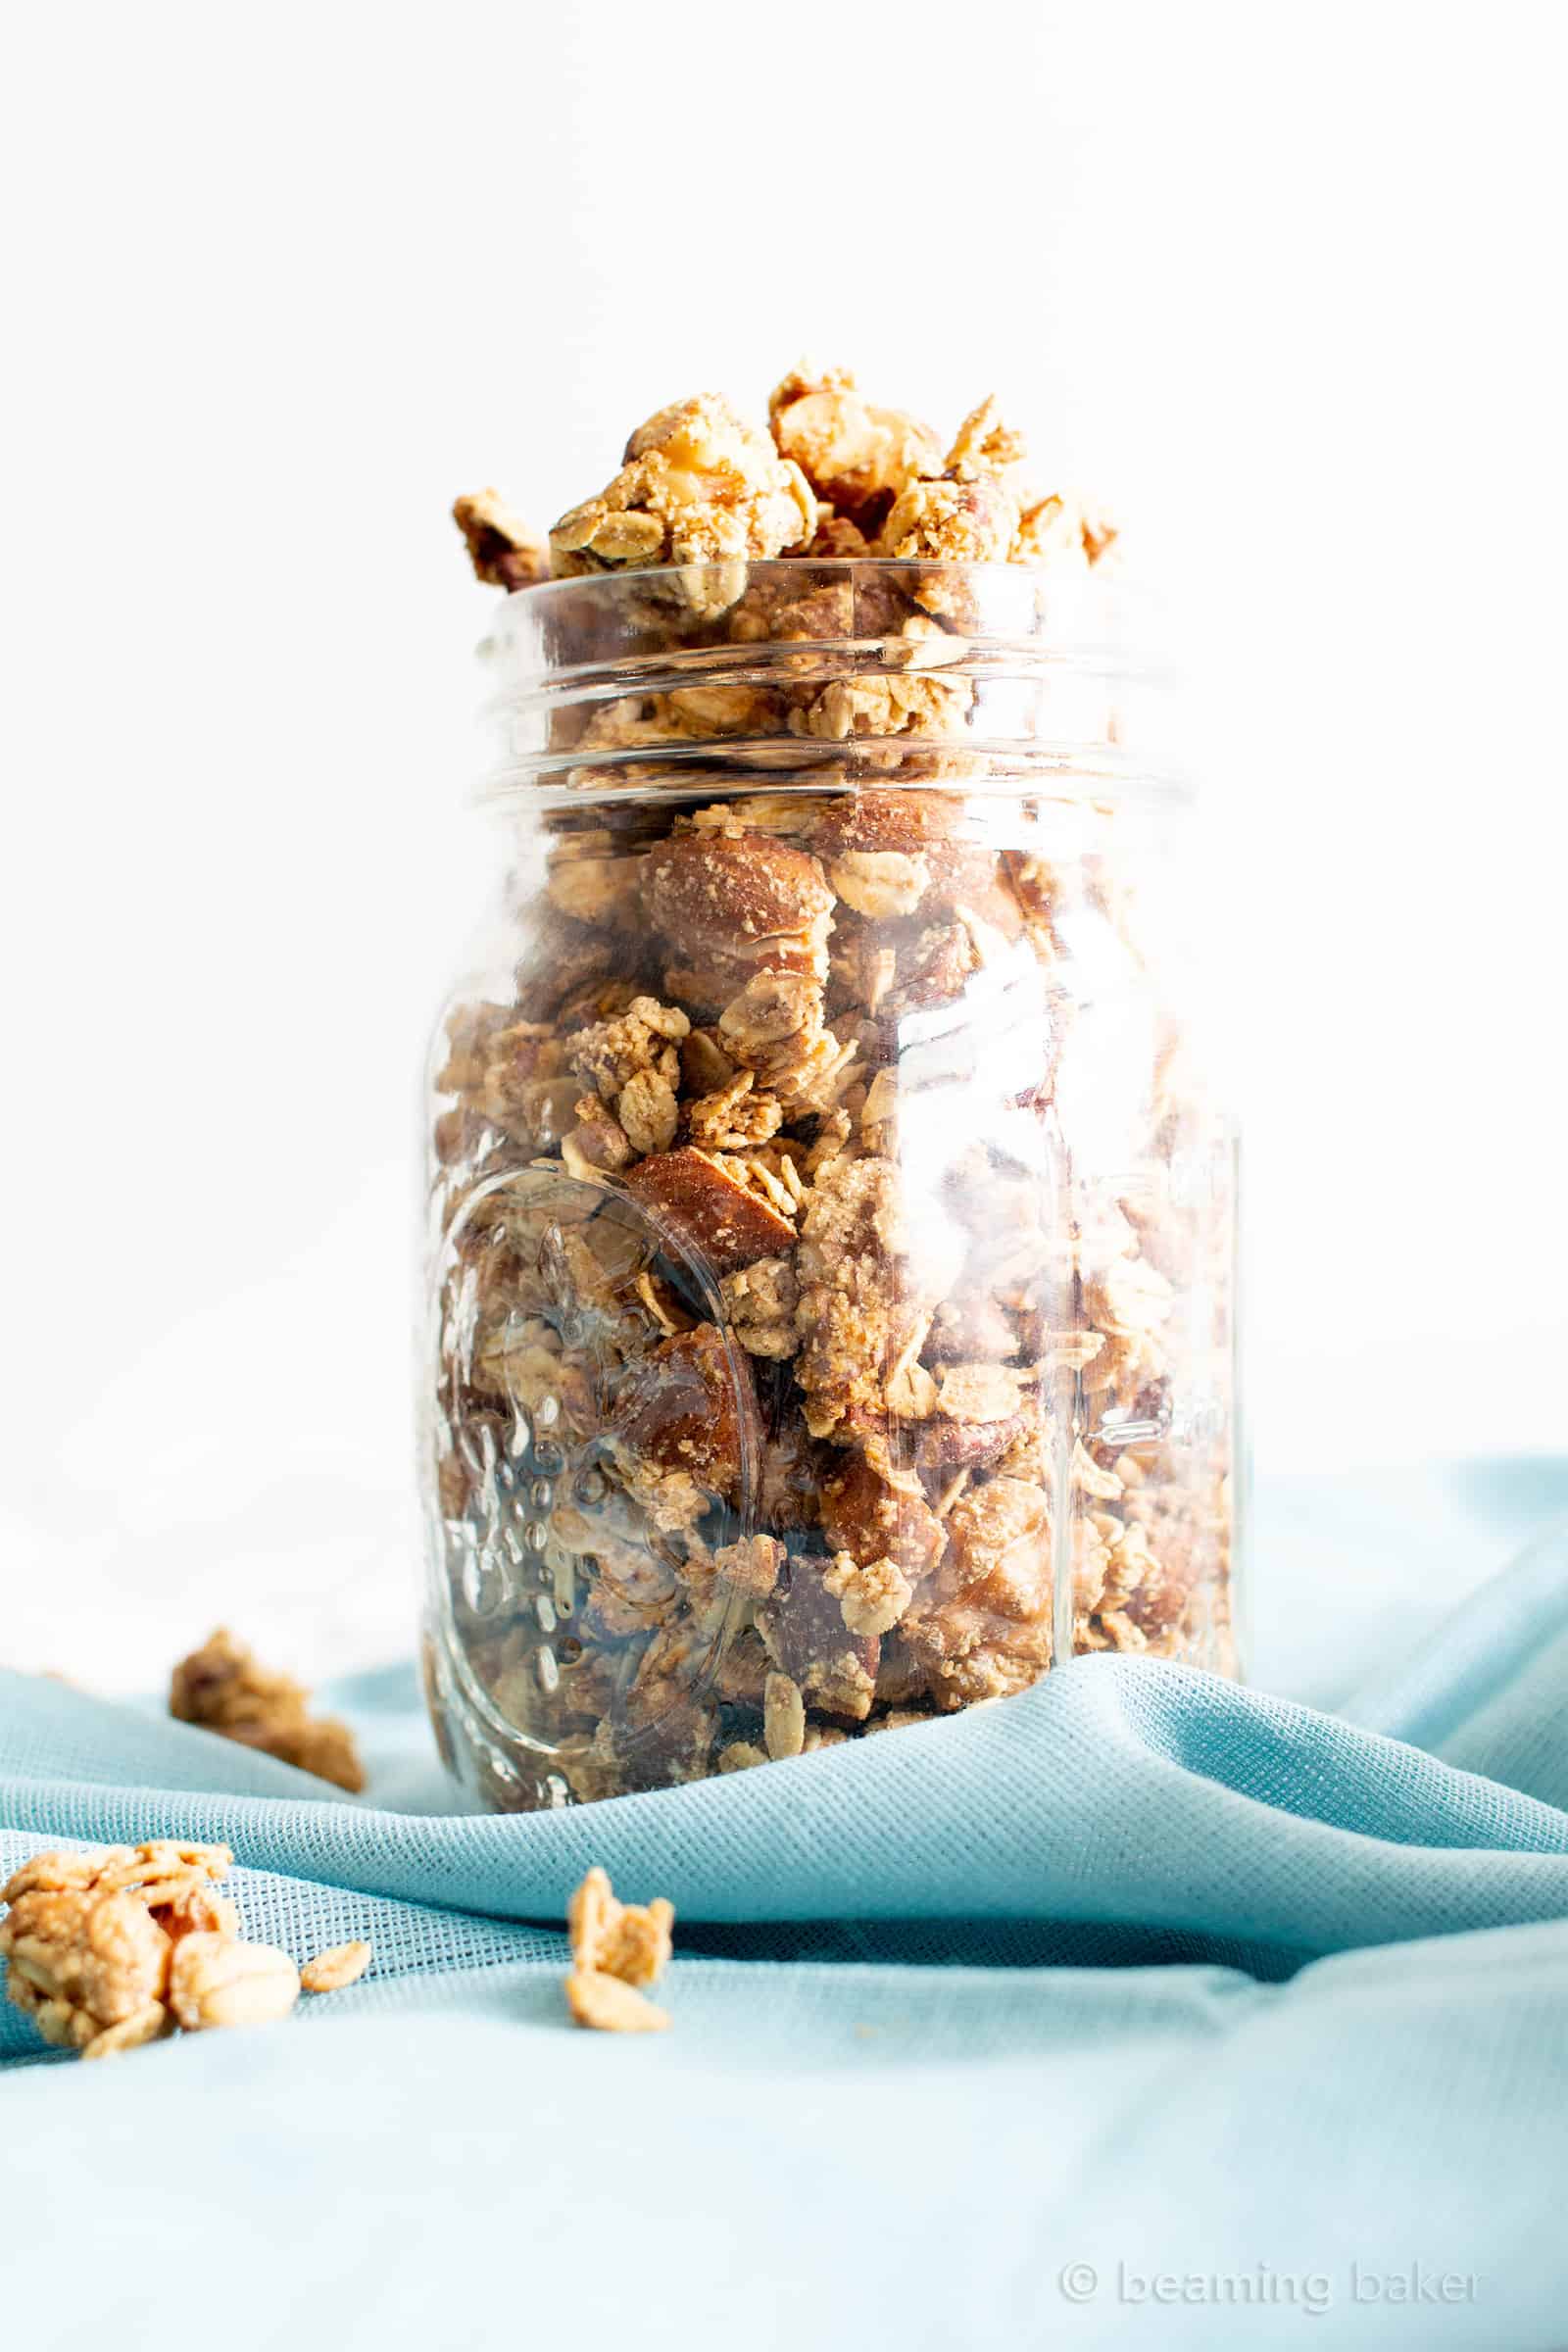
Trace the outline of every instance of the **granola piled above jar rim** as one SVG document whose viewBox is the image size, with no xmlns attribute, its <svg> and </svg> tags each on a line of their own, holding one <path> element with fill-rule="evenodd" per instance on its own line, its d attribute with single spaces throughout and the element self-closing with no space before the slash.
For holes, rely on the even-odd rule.
<svg viewBox="0 0 1568 2352">
<path fill-rule="evenodd" d="M 1109 742 L 1116 732 L 1102 672 L 1117 596 L 1117 531 L 1081 498 L 1034 478 L 1023 440 L 987 397 L 946 445 L 916 417 L 866 403 L 847 370 L 799 368 L 774 388 L 766 430 L 712 394 L 665 408 L 631 434 L 620 472 L 543 535 L 520 521 L 490 489 L 458 501 L 454 511 L 480 579 L 517 591 L 499 612 L 489 648 L 498 707 L 507 713 L 514 774 L 538 789 L 619 790 L 673 782 L 664 749 L 734 761 L 749 744 L 787 738 L 803 767 L 865 738 L 963 740 L 971 767 L 983 740 Z M 1054 662 L 1051 726 L 1028 721 L 1004 684 L 1019 662 L 1039 670 L 1043 617 L 1049 613 Z M 592 597 L 592 585 L 620 579 L 628 592 L 617 603 Z M 1076 677 L 1061 667 L 1076 647 Z M 1039 703 L 1039 676 L 1022 702 Z M 618 681 L 616 652 L 630 657 Z"/>
</svg>

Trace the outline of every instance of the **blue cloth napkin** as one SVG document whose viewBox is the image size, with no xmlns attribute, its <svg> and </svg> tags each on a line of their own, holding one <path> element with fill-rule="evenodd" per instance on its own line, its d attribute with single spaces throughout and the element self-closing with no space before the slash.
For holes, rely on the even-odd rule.
<svg viewBox="0 0 1568 2352">
<path fill-rule="evenodd" d="M 412 1675 L 400 1669 L 338 1689 L 370 1759 L 372 1801 L 337 1801 L 287 1768 L 155 1714 L 0 1674 L 0 1874 L 48 1844 L 176 1835 L 229 1842 L 246 1932 L 305 1955 L 354 1936 L 373 1941 L 373 1973 L 271 2031 L 188 2037 L 96 2067 L 42 2053 L 24 2018 L 0 2007 L 7 2318 L 17 2336 L 63 2348 L 151 2338 L 178 2298 L 217 2294 L 224 2346 L 447 2347 L 494 2330 L 526 2342 L 876 2346 L 1562 2346 L 1568 2271 L 1555 2213 L 1568 2128 L 1568 1533 L 1544 1536 L 1428 1640 L 1387 1657 L 1334 1714 L 1145 1660 L 1087 1658 L 1006 1704 L 681 1790 L 531 1819 L 462 1814 L 436 1779 Z M 594 1860 L 630 1899 L 668 1893 L 678 1910 L 668 2035 L 626 2038 L 573 2033 L 561 1997 L 564 1897 Z M 1495 1472 L 1494 1529 L 1568 1503 L 1568 1465 Z M 1308 1494 L 1265 1524 L 1257 1575 L 1326 1524 Z"/>
</svg>

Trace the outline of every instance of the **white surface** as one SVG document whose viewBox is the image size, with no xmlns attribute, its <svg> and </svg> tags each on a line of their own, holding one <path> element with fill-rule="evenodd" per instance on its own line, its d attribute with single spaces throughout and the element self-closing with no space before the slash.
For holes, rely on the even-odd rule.
<svg viewBox="0 0 1568 2352">
<path fill-rule="evenodd" d="M 309 1673 L 405 1645 L 415 1570 L 407 1492 L 410 1154 L 419 1039 L 482 887 L 482 830 L 461 813 L 483 597 L 466 579 L 445 510 L 455 490 L 496 478 L 543 520 L 608 474 L 627 427 L 659 403 L 712 382 L 756 398 L 806 348 L 946 422 L 995 383 L 1065 475 L 1105 491 L 1173 605 L 1232 921 L 1253 1243 L 1253 1426 L 1263 1460 L 1292 1466 L 1561 1443 L 1568 1273 L 1560 1236 L 1565 467 L 1559 330 L 1563 156 L 1550 11 L 1163 6 L 525 10 L 519 7 L 34 10 L 11 34 L 3 197 L 14 229 L 4 539 L 9 825 L 1 930 L 11 1086 L 0 1655 L 112 1685 L 146 1683 L 222 1615 Z"/>
</svg>

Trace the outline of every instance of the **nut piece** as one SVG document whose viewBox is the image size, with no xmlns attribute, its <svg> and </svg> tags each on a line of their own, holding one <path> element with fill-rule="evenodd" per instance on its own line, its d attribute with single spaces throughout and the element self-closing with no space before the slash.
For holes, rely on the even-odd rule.
<svg viewBox="0 0 1568 2352">
<path fill-rule="evenodd" d="M 270 1755 L 354 1793 L 364 1788 L 365 1778 L 352 1733 L 339 1719 L 312 1717 L 308 1710 L 309 1693 L 292 1679 L 262 1668 L 250 1650 L 222 1628 L 173 1669 L 170 1701 L 171 1715 Z"/>
<path fill-rule="evenodd" d="M 679 992 L 724 1003 L 757 971 L 796 971 L 820 979 L 826 972 L 826 942 L 834 902 L 818 859 L 808 853 L 762 833 L 725 834 L 705 828 L 658 844 L 644 858 L 641 884 L 645 913 L 657 938 L 667 943 L 675 960 L 669 980 L 688 964 L 698 985 Z"/>
<path fill-rule="evenodd" d="M 273 1947 L 238 1941 L 217 1934 L 192 1934 L 175 1945 L 169 1972 L 169 2005 L 178 2023 L 189 2032 L 276 2022 L 293 2009 L 302 1984 L 299 1972 L 289 1955 Z"/>
<path fill-rule="evenodd" d="M 347 1987 L 364 1977 L 370 1965 L 373 1955 L 371 1946 L 368 1941 L 356 1939 L 323 1951 L 308 1961 L 300 1971 L 301 1990 L 312 1993 L 322 1993 Z"/>
<path fill-rule="evenodd" d="M 784 378 L 769 401 L 774 437 L 782 455 L 797 462 L 816 494 L 859 530 L 873 528 L 908 480 L 941 471 L 941 447 L 930 428 L 901 412 L 869 406 L 858 396 L 853 374 L 841 369 L 818 371 L 804 368 Z M 842 550 L 834 543 L 813 553 L 864 552 L 863 539 L 860 548 Z"/>
<path fill-rule="evenodd" d="M 609 1421 L 618 1459 L 634 1487 L 674 1478 L 696 1488 L 702 1495 L 733 1499 L 739 1491 L 746 1448 L 756 1441 L 755 1400 L 750 1392 L 750 1367 L 746 1357 L 733 1358 L 720 1332 L 705 1323 L 658 1344 L 623 1384 Z"/>
<path fill-rule="evenodd" d="M 567 1904 L 567 1924 L 574 1968 L 577 1972 L 605 1976 L 636 1988 L 654 1984 L 671 1956 L 673 1906 L 666 1898 L 657 1898 L 646 1906 L 624 1905 L 615 1899 L 608 1874 L 599 1866 L 592 1867 Z"/>
<path fill-rule="evenodd" d="M 475 572 L 480 581 L 511 591 L 526 587 L 549 577 L 549 555 L 546 543 L 512 512 L 494 487 L 457 499 L 452 514 L 465 538 Z"/>
<path fill-rule="evenodd" d="M 579 1123 L 562 1138 L 561 1156 L 568 1174 L 578 1181 L 591 1182 L 623 1169 L 634 1156 L 630 1139 L 618 1123 L 592 1096 L 580 1099 L 575 1106 Z"/>
<path fill-rule="evenodd" d="M 625 1173 L 624 1188 L 693 1255 L 721 1276 L 794 1248 L 795 1227 L 776 1205 L 740 1182 L 735 1161 L 724 1161 L 699 1149 L 687 1147 L 644 1159 Z"/>
<path fill-rule="evenodd" d="M 947 1540 L 940 1519 L 929 1506 L 917 1478 L 907 1477 L 898 1484 L 880 1478 L 863 1456 L 856 1454 L 823 1484 L 821 1498 L 822 1530 L 835 1553 L 846 1554 L 865 1566 L 886 1557 L 914 1581 L 926 1575 L 942 1555 Z"/>
<path fill-rule="evenodd" d="M 576 1969 L 565 1978 L 567 2003 L 573 2022 L 580 2028 L 614 2033 L 642 2033 L 667 2030 L 671 2022 L 668 2014 L 616 1977 L 586 1969 Z"/>
<path fill-rule="evenodd" d="M 810 1555 L 792 1556 L 774 1593 L 757 1607 L 757 1626 L 770 1659 L 785 1682 L 797 1685 L 804 1703 L 833 1715 L 863 1721 L 870 1711 L 879 1662 L 880 1643 L 876 1637 L 850 1636 L 844 1624 L 840 1604 L 822 1581 L 828 1563 Z M 787 1690 L 778 1699 L 787 1707 Z"/>
</svg>

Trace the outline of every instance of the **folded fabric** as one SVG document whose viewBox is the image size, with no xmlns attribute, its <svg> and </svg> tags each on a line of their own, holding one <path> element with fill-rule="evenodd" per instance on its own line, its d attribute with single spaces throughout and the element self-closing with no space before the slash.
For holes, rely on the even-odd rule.
<svg viewBox="0 0 1568 2352">
<path fill-rule="evenodd" d="M 746 2343 L 1196 2345 L 1359 2344 L 1550 2346 L 1568 2339 L 1565 2265 L 1547 2219 L 1568 2130 L 1568 1536 L 1542 1541 L 1427 1645 L 1332 1715 L 1146 1660 L 1084 1659 L 1007 1704 L 683 1789 L 563 1813 L 499 1819 L 442 1810 L 412 1674 L 371 1676 L 331 1695 L 361 1731 L 378 1802 L 339 1801 L 286 1767 L 168 1720 L 26 1678 L 0 1675 L 0 1875 L 47 1844 L 175 1835 L 230 1843 L 246 1932 L 306 1954 L 355 1936 L 375 1945 L 371 1976 L 267 2033 L 195 2036 L 93 2068 L 42 2054 L 25 2018 L 0 2007 L 13 2326 L 62 2345 L 154 2328 L 175 2279 L 221 2279 L 227 2344 L 444 2345 L 482 2328 L 662 2346 L 738 2333 Z M 667 1893 L 678 1910 L 670 2034 L 626 2040 L 573 2034 L 560 1994 L 564 1896 L 594 1860 L 631 1899 Z"/>
</svg>

